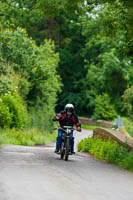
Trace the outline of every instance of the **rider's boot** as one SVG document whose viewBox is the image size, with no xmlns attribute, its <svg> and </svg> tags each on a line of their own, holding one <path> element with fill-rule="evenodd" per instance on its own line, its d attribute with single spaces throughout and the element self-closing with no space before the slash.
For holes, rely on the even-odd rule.
<svg viewBox="0 0 133 200">
<path fill-rule="evenodd" d="M 76 153 L 72 150 L 71 149 L 71 154 L 75 154 Z"/>
<path fill-rule="evenodd" d="M 59 153 L 59 149 L 55 149 L 55 153 L 59 154 L 57 153 Z"/>
</svg>

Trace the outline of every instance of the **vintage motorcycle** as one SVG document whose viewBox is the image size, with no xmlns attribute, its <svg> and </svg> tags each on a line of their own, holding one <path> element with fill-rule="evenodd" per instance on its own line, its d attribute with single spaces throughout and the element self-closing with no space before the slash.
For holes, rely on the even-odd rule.
<svg viewBox="0 0 133 200">
<path fill-rule="evenodd" d="M 70 135 L 71 131 L 77 130 L 70 126 L 62 126 L 64 127 L 60 128 L 63 132 L 62 134 L 62 138 L 60 150 L 59 152 L 60 156 L 61 159 L 65 158 L 65 161 L 69 161 L 68 160 L 69 155 L 72 155 L 71 150 L 71 142 Z"/>
</svg>

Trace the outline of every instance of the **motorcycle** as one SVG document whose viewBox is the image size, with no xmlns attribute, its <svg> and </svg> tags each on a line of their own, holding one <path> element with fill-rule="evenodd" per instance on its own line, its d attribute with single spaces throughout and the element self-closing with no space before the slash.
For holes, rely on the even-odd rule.
<svg viewBox="0 0 133 200">
<path fill-rule="evenodd" d="M 69 155 L 72 155 L 71 150 L 71 142 L 70 135 L 71 131 L 75 130 L 77 130 L 70 126 L 63 126 L 63 128 L 59 128 L 63 131 L 62 136 L 61 146 L 59 151 L 60 157 L 61 159 L 65 158 L 65 161 L 69 161 L 68 160 Z"/>
</svg>

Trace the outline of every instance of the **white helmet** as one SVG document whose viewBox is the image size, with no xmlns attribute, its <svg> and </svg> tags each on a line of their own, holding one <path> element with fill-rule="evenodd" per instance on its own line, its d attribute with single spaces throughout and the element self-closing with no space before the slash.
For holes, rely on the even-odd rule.
<svg viewBox="0 0 133 200">
<path fill-rule="evenodd" d="M 68 110 L 69 110 L 73 112 L 74 108 L 73 104 L 67 104 L 65 107 L 66 112 Z"/>
</svg>

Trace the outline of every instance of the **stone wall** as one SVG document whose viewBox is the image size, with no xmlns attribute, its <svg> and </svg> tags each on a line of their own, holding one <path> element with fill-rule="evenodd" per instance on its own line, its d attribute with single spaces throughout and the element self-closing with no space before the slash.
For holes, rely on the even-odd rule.
<svg viewBox="0 0 133 200">
<path fill-rule="evenodd" d="M 132 138 L 127 134 L 123 134 L 119 131 L 111 130 L 107 130 L 103 128 L 96 128 L 93 132 L 93 136 L 103 138 L 101 139 L 108 140 L 110 138 L 111 138 L 116 141 L 121 145 L 123 146 L 126 145 L 130 148 L 129 149 L 133 151 L 133 138 Z"/>
<path fill-rule="evenodd" d="M 90 118 L 79 117 L 79 119 L 81 123 L 82 124 L 96 126 L 104 127 L 109 128 L 110 128 L 114 125 L 110 122 L 108 122 L 103 120 L 97 121 Z"/>
</svg>

